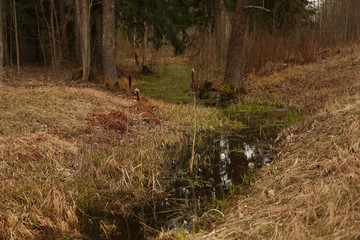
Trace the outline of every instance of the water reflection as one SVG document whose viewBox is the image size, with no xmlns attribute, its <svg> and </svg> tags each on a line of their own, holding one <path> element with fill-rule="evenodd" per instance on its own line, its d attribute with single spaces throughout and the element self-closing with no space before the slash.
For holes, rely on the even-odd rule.
<svg viewBox="0 0 360 240">
<path fill-rule="evenodd" d="M 157 220 L 163 219 L 163 227 L 167 230 L 184 228 L 191 232 L 192 224 L 196 222 L 196 218 L 201 216 L 204 212 L 214 207 L 211 199 L 224 199 L 229 193 L 231 187 L 242 184 L 244 176 L 249 173 L 248 162 L 254 162 L 257 167 L 261 167 L 262 165 L 271 161 L 272 157 L 270 152 L 272 143 L 277 131 L 270 129 L 265 134 L 261 134 L 255 129 L 245 129 L 241 133 L 233 134 L 225 132 L 213 135 L 207 139 L 201 148 L 197 149 L 196 157 L 198 161 L 196 176 L 192 177 L 188 175 L 188 161 L 184 161 L 183 166 L 173 165 L 171 171 L 172 175 L 163 180 L 169 186 L 168 193 L 172 195 L 167 200 L 160 204 L 160 208 L 163 207 L 171 214 L 162 215 L 157 212 Z"/>
<path fill-rule="evenodd" d="M 220 166 L 219 171 L 219 175 L 221 180 L 221 184 L 220 182 L 222 188 L 226 188 L 231 185 L 232 185 L 232 180 L 229 175 L 228 170 L 231 165 L 230 150 L 229 140 L 227 136 L 223 134 L 222 133 L 220 137 L 219 156 L 219 162 Z"/>
<path fill-rule="evenodd" d="M 244 116 L 237 116 L 243 122 L 250 127 L 237 132 L 222 132 L 204 137 L 201 141 L 201 147 L 196 148 L 196 166 L 194 166 L 194 176 L 189 176 L 189 160 L 191 157 L 191 147 L 182 152 L 183 156 L 175 156 L 169 159 L 168 174 L 159 180 L 167 196 L 147 203 L 140 208 L 135 210 L 137 213 L 135 219 L 127 219 L 126 225 L 129 225 L 128 239 L 141 239 L 142 235 L 144 240 L 147 235 L 154 235 L 159 231 L 180 230 L 187 233 L 192 232 L 198 221 L 201 216 L 210 209 L 219 208 L 219 202 L 223 202 L 235 186 L 245 187 L 250 174 L 256 173 L 256 169 L 273 160 L 272 149 L 274 140 L 277 136 L 279 129 L 275 127 L 259 128 L 259 120 L 267 117 L 265 116 L 256 116 L 252 118 L 246 118 L 247 122 L 244 121 Z M 184 160 L 181 164 L 178 160 L 179 158 Z M 118 221 L 118 225 L 125 225 Z M 279 112 L 275 113 L 280 117 Z"/>
</svg>

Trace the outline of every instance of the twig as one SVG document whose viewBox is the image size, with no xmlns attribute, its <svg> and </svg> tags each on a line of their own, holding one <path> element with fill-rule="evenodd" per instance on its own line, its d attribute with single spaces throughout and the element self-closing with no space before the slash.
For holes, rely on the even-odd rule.
<svg viewBox="0 0 360 240">
<path fill-rule="evenodd" d="M 209 210 L 203 214 L 201 218 L 205 216 L 209 216 L 207 215 L 211 212 L 215 212 L 218 213 L 223 217 L 221 218 L 225 218 L 225 215 L 220 211 L 216 209 L 211 209 Z"/>
<path fill-rule="evenodd" d="M 223 228 L 216 230 L 214 230 L 210 233 L 200 238 L 204 239 L 207 239 L 211 236 L 217 233 L 218 232 L 222 231 L 226 229 L 226 227 L 223 227 Z"/>
<path fill-rule="evenodd" d="M 243 8 L 248 9 L 257 9 L 265 11 L 269 13 L 272 11 L 264 7 L 258 6 L 248 5 L 250 6 L 246 6 Z"/>
<path fill-rule="evenodd" d="M 193 168 L 195 155 L 195 151 L 196 133 L 196 124 L 197 126 L 196 117 L 197 119 L 196 112 L 196 99 L 195 94 L 194 77 L 194 69 L 192 69 L 192 77 L 193 89 L 193 93 L 194 111 L 194 132 L 192 148 L 192 155 L 190 161 L 190 175 L 194 174 L 193 173 Z"/>
</svg>

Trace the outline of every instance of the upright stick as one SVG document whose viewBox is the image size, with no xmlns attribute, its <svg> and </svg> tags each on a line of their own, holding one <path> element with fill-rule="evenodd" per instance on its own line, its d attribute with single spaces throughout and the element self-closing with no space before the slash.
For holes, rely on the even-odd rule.
<svg viewBox="0 0 360 240">
<path fill-rule="evenodd" d="M 193 168 L 195 157 L 195 152 L 196 134 L 196 128 L 197 122 L 196 117 L 197 119 L 196 112 L 196 101 L 195 92 L 194 75 L 194 69 L 192 69 L 192 89 L 193 93 L 194 113 L 194 133 L 193 138 L 192 151 L 192 155 L 190 161 L 190 175 L 193 175 Z"/>
</svg>

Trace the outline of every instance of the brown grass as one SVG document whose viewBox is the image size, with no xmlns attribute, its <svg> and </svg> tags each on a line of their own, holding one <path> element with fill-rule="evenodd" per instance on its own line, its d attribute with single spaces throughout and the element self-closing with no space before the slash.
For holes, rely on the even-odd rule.
<svg viewBox="0 0 360 240">
<path fill-rule="evenodd" d="M 360 63 L 359 46 L 354 46 L 352 55 L 339 55 L 323 61 L 308 65 L 291 67 L 268 77 L 253 77 L 249 83 L 251 92 L 245 101 L 277 102 L 287 106 L 291 105 L 303 110 L 312 112 L 304 122 L 283 131 L 279 137 L 280 145 L 277 160 L 267 167 L 263 168 L 250 193 L 245 196 L 240 196 L 228 212 L 225 221 L 219 222 L 213 231 L 191 236 L 190 239 L 360 239 L 360 185 L 360 99 L 359 70 Z"/>
<path fill-rule="evenodd" d="M 0 239 L 14 239 L 81 238 L 85 227 L 99 229 L 104 237 L 117 233 L 117 227 L 103 219 L 97 223 L 92 218 L 107 215 L 130 215 L 134 206 L 140 206 L 163 193 L 159 181 L 166 157 L 166 149 L 172 146 L 186 143 L 185 133 L 191 137 L 193 121 L 192 107 L 187 105 L 170 105 L 150 100 L 139 103 L 131 98 L 125 99 L 122 93 L 111 91 L 86 83 L 54 80 L 48 72 L 30 68 L 19 78 L 10 72 L 0 89 L 0 211 Z M 297 108 L 309 112 L 308 120 L 283 132 L 281 136 L 278 160 L 264 169 L 249 195 L 240 197 L 228 214 L 224 222 L 212 232 L 190 237 L 208 239 L 234 239 L 238 238 L 255 239 L 305 239 L 309 238 L 336 239 L 356 239 L 360 237 L 359 228 L 359 168 L 360 103 L 359 92 L 359 46 L 354 46 L 348 52 L 307 65 L 287 67 L 267 77 L 250 76 L 246 83 L 250 93 L 242 99 L 247 103 L 259 103 Z M 197 107 L 197 132 L 209 131 L 227 119 L 222 119 L 218 109 Z"/>
<path fill-rule="evenodd" d="M 244 97 L 244 101 L 260 104 L 277 105 L 285 107 L 293 107 L 305 111 L 313 111 L 317 109 L 321 109 L 327 104 L 333 100 L 339 99 L 345 96 L 350 96 L 358 93 L 360 89 L 360 83 L 357 81 L 360 61 L 359 54 L 360 45 L 353 45 L 343 48 L 339 54 L 314 63 L 289 67 L 285 65 L 282 70 L 274 72 L 273 74 L 262 76 L 251 75 L 246 78 L 245 82 L 245 86 L 250 93 Z"/>
<path fill-rule="evenodd" d="M 138 102 L 133 99 L 125 99 L 122 92 L 110 91 L 92 84 L 53 79 L 48 71 L 35 68 L 28 68 L 26 73 L 17 78 L 10 70 L 0 89 L 0 210 L 0 239 L 76 239 L 83 238 L 84 229 L 99 229 L 104 238 L 120 231 L 104 218 L 96 222 L 93 217 L 133 214 L 133 207 L 140 206 L 162 194 L 158 179 L 161 175 L 166 157 L 166 149 L 180 143 L 186 144 L 185 132 L 191 132 L 192 119 L 189 113 L 192 109 L 185 106 L 168 105 L 150 100 Z M 219 125 L 219 110 L 198 107 L 199 115 L 207 116 L 209 121 L 201 121 L 198 131 L 204 131 L 211 125 Z"/>
</svg>

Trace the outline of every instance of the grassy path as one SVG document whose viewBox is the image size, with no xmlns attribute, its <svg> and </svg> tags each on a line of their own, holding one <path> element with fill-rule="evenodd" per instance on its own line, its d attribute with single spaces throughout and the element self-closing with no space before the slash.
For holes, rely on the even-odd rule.
<svg viewBox="0 0 360 240">
<path fill-rule="evenodd" d="M 164 76 L 147 76 L 142 78 L 149 83 L 139 87 L 140 91 L 145 95 L 151 98 L 155 99 L 159 99 L 163 100 L 167 102 L 184 103 L 188 102 L 190 98 L 189 92 L 191 80 L 191 65 L 186 63 L 179 64 L 170 64 L 160 68 Z"/>
</svg>

